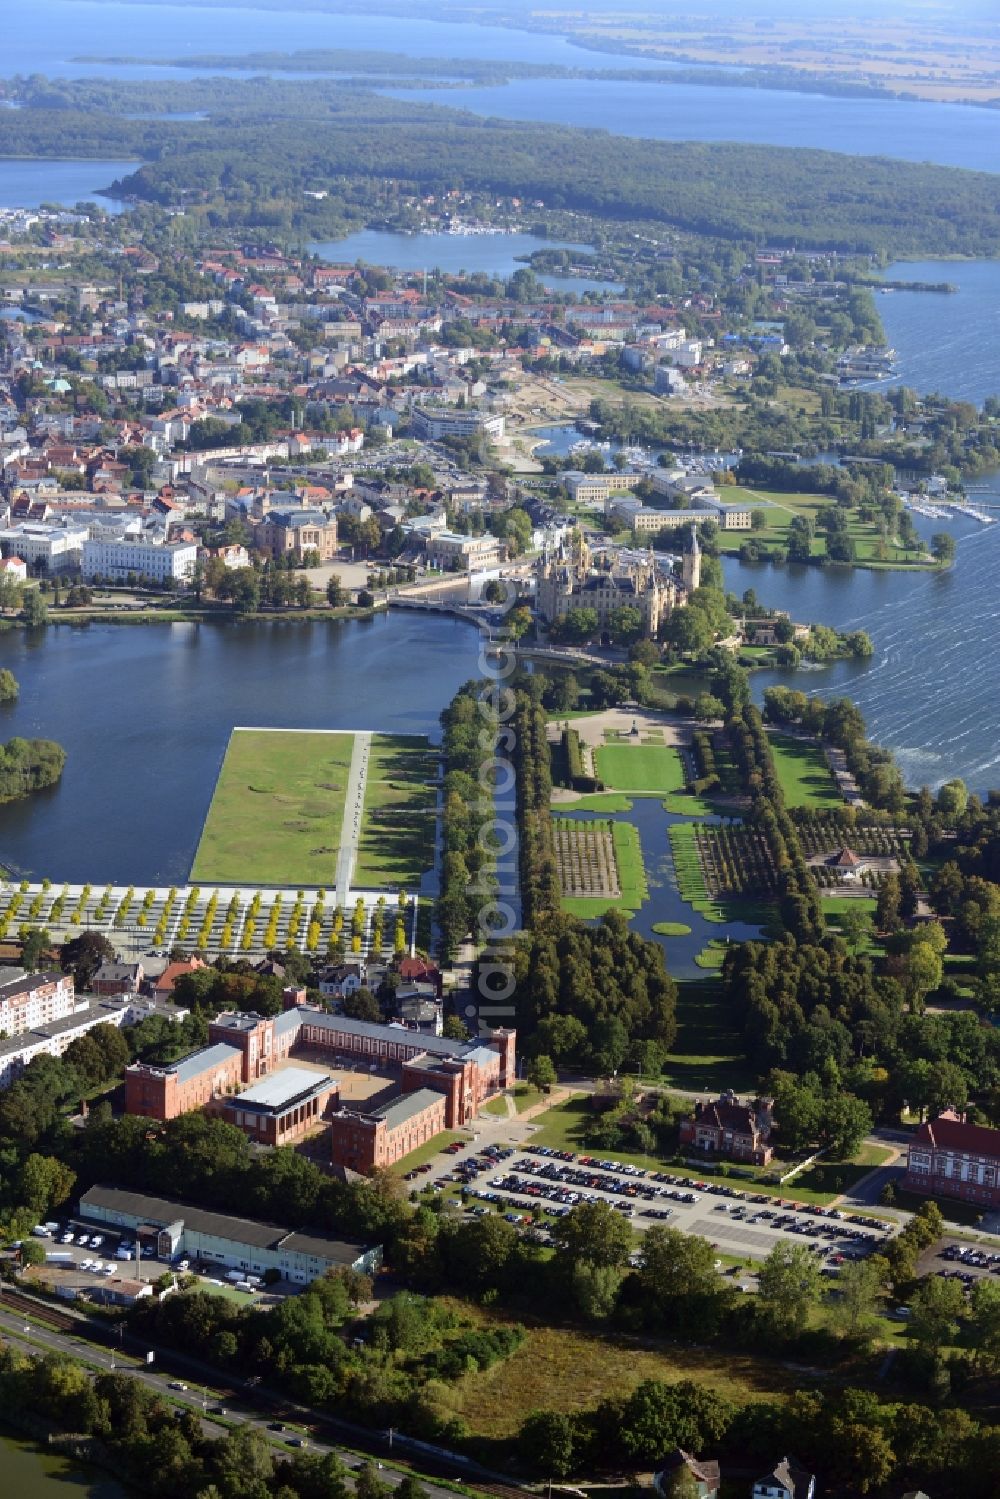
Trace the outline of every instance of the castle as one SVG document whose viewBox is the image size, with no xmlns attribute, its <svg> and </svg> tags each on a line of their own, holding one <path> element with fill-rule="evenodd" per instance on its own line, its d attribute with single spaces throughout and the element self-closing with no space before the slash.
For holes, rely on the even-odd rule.
<svg viewBox="0 0 1000 1499">
<path fill-rule="evenodd" d="M 651 552 L 628 555 L 619 554 L 606 568 L 594 564 L 590 547 L 581 533 L 576 532 L 554 558 L 544 556 L 536 565 L 536 608 L 547 624 L 561 619 L 571 610 L 592 609 L 597 615 L 599 628 L 604 629 L 615 611 L 624 607 L 637 608 L 643 617 L 643 634 L 654 639 L 672 610 L 685 604 L 691 592 L 700 587 L 701 555 L 695 523 L 691 525 L 691 548 L 683 554 L 681 581 L 664 571 Z"/>
</svg>

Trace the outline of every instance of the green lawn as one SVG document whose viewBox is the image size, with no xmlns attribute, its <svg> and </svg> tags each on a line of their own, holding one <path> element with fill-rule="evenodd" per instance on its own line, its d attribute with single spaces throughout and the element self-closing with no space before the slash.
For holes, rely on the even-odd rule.
<svg viewBox="0 0 1000 1499">
<path fill-rule="evenodd" d="M 797 515 L 805 516 L 816 525 L 819 512 L 832 502 L 830 496 L 812 493 L 757 490 L 738 486 L 725 490 L 726 503 L 744 503 L 752 509 L 762 510 L 767 523 L 762 530 L 753 532 L 719 532 L 718 543 L 723 552 L 736 554 L 750 535 L 765 547 L 787 547 L 791 522 Z M 934 566 L 918 552 L 906 552 L 890 543 L 881 556 L 879 529 L 875 522 L 862 522 L 854 511 L 848 516 L 848 531 L 854 542 L 857 562 L 865 566 L 923 570 Z M 825 534 L 817 530 L 811 549 L 812 557 L 824 558 L 826 554 Z"/>
<path fill-rule="evenodd" d="M 324 887 L 333 884 L 340 841 L 347 781 L 354 741 L 353 733 L 295 732 L 236 729 L 232 734 L 191 871 L 192 882 Z"/>
<path fill-rule="evenodd" d="M 413 888 L 433 862 L 438 757 L 424 737 L 373 735 L 365 792 L 364 820 L 353 881 L 359 886 L 379 888 Z"/>
<path fill-rule="evenodd" d="M 617 792 L 596 792 L 581 794 L 573 800 L 562 800 L 553 803 L 553 811 L 558 812 L 560 808 L 575 810 L 592 810 L 609 813 L 631 811 L 633 804 L 629 798 Z"/>
<path fill-rule="evenodd" d="M 678 1032 L 673 1051 L 667 1056 L 662 1079 L 665 1086 L 680 1090 L 720 1092 L 727 1087 L 742 1091 L 751 1090 L 756 1081 L 753 1071 L 744 1056 L 738 1016 L 733 1015 L 720 982 L 714 976 L 703 979 L 682 981 L 678 985 L 677 1017 Z"/>
<path fill-rule="evenodd" d="M 797 740 L 782 734 L 769 735 L 778 779 L 788 807 L 835 808 L 841 806 L 843 802 L 821 748 L 815 743 Z"/>
<path fill-rule="evenodd" d="M 233 731 L 191 871 L 192 882 L 300 887 L 330 887 L 334 883 L 344 815 L 344 804 L 355 736 L 348 732 Z M 423 738 L 373 735 L 369 761 L 363 821 L 354 880 L 358 885 L 392 889 L 416 885 L 433 858 L 436 757 Z"/>
<path fill-rule="evenodd" d="M 608 786 L 623 791 L 671 793 L 680 791 L 685 783 L 683 768 L 679 752 L 674 748 L 661 745 L 634 744 L 607 744 L 595 749 L 595 764 L 598 777 Z"/>
</svg>

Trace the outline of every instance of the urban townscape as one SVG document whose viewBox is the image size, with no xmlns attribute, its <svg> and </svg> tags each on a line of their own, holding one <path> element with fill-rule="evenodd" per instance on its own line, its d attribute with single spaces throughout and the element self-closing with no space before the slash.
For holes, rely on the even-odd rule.
<svg viewBox="0 0 1000 1499">
<path fill-rule="evenodd" d="M 1000 44 L 991 7 L 970 0 L 654 5 L 631 12 L 339 4 L 44 0 L 12 21 L 0 108 L 0 1493 L 42 1499 L 70 1489 L 105 1499 L 543 1499 L 993 1499 L 1000 1490 L 1000 794 L 995 638 L 1000 494 Z"/>
</svg>

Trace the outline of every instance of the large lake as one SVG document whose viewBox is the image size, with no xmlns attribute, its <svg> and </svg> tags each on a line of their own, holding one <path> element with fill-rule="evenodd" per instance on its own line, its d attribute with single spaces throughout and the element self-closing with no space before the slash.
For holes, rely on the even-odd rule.
<svg viewBox="0 0 1000 1499">
<path fill-rule="evenodd" d="M 368 622 L 61 626 L 29 635 L 17 630 L 0 635 L 0 665 L 11 668 L 22 686 L 18 704 L 0 709 L 0 736 L 50 737 L 66 745 L 69 755 L 60 785 L 31 799 L 0 806 L 0 865 L 71 880 L 170 883 L 186 879 L 230 733 L 235 725 L 372 730 L 439 735 L 439 715 L 463 682 L 476 675 L 480 636 L 474 626 L 448 617 L 391 611 Z"/>
<path fill-rule="evenodd" d="M 96 201 L 106 212 L 117 213 L 127 205 L 100 195 L 100 189 L 108 187 L 113 181 L 135 171 L 141 163 L 134 161 L 112 160 L 18 160 L 0 157 L 0 208 L 16 207 L 35 208 L 46 202 L 72 206 L 83 201 Z"/>
<path fill-rule="evenodd" d="M 601 127 L 620 134 L 668 139 L 727 140 L 881 155 L 996 171 L 1000 159 L 1000 112 L 953 105 L 838 97 L 715 85 L 552 79 L 442 93 L 415 91 L 412 98 L 463 107 L 489 116 Z M 34 5 L 7 5 L 4 18 L 3 73 L 140 77 L 186 76 L 147 65 L 122 68 L 73 60 L 83 55 L 176 58 L 205 51 L 239 56 L 253 50 L 340 47 L 404 52 L 408 55 L 558 63 L 588 69 L 622 66 L 670 75 L 669 64 L 590 51 L 556 36 L 495 27 L 373 15 L 225 8 L 195 6 L 96 4 L 86 0 L 40 0 Z"/>
<path fill-rule="evenodd" d="M 954 567 L 942 573 L 907 573 L 796 566 L 745 565 L 731 559 L 724 562 L 727 587 L 741 593 L 751 585 L 768 605 L 789 610 L 796 620 L 824 622 L 844 630 L 865 629 L 872 635 L 876 654 L 870 663 L 841 662 L 812 671 L 754 673 L 753 684 L 756 699 L 774 681 L 823 696 L 850 695 L 864 713 L 872 739 L 894 750 L 908 783 L 936 785 L 956 774 L 979 792 L 1000 785 L 1000 599 L 996 588 L 1000 557 L 1000 522 L 987 526 L 963 517 L 946 524 L 959 543 Z M 983 498 L 1000 505 L 1000 480 L 996 476 L 975 486 Z M 945 523 L 917 519 L 918 528 L 927 536 Z"/>
<path fill-rule="evenodd" d="M 922 393 L 938 392 L 980 404 L 988 395 L 1000 395 L 1000 261 L 944 261 L 908 262 L 890 267 L 886 274 L 891 279 L 933 283 L 948 282 L 959 289 L 953 294 L 896 291 L 877 297 L 877 305 L 890 344 L 897 349 L 897 373 L 881 386 L 904 384 Z"/>
</svg>

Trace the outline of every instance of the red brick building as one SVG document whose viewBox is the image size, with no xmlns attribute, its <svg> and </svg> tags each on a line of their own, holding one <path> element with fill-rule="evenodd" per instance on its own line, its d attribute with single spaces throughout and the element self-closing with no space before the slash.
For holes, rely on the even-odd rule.
<svg viewBox="0 0 1000 1499">
<path fill-rule="evenodd" d="M 483 1040 L 456 1041 L 400 1026 L 353 1020 L 294 1002 L 305 998 L 302 990 L 287 989 L 288 1008 L 275 1018 L 223 1011 L 209 1027 L 209 1045 L 165 1067 L 139 1062 L 126 1069 L 126 1112 L 167 1121 L 193 1109 L 211 1109 L 265 1144 L 284 1143 L 311 1131 L 328 1112 L 336 1089 L 333 1079 L 317 1072 L 315 1085 L 301 1077 L 286 1089 L 278 1078 L 274 1088 L 257 1089 L 297 1048 L 319 1053 L 331 1067 L 368 1064 L 397 1075 L 403 1097 L 372 1113 L 339 1110 L 332 1119 L 334 1161 L 364 1171 L 395 1160 L 437 1132 L 472 1122 L 487 1099 L 512 1084 L 516 1077 L 515 1032 L 498 1030 Z"/>
<path fill-rule="evenodd" d="M 389 1167 L 445 1129 L 448 1103 L 445 1095 L 428 1088 L 420 1088 L 369 1112 L 343 1109 L 334 1114 L 331 1123 L 331 1157 L 333 1164 L 369 1175 L 374 1169 Z"/>
<path fill-rule="evenodd" d="M 1000 1207 L 1000 1131 L 964 1122 L 957 1113 L 949 1110 L 937 1118 L 921 1124 L 909 1146 L 906 1172 L 902 1183 L 907 1189 L 927 1195 L 954 1198 L 990 1208 Z"/>
<path fill-rule="evenodd" d="M 692 1147 L 702 1153 L 757 1165 L 766 1165 L 774 1154 L 768 1142 L 773 1125 L 770 1100 L 758 1099 L 742 1103 L 732 1091 L 726 1091 L 716 1102 L 698 1102 L 692 1114 L 682 1120 L 679 1129 L 679 1139 L 682 1146 Z"/>
</svg>

